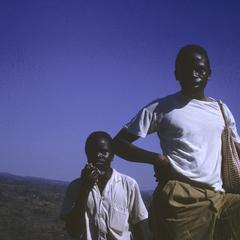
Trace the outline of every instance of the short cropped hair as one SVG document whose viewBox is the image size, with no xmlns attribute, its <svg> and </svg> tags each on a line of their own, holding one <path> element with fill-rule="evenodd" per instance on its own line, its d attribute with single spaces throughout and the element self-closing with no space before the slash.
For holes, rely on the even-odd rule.
<svg viewBox="0 0 240 240">
<path fill-rule="evenodd" d="M 189 56 L 190 55 L 194 52 L 196 52 L 205 56 L 209 69 L 209 75 L 211 72 L 210 64 L 209 60 L 208 55 L 205 49 L 199 45 L 191 44 L 189 44 L 180 49 L 180 50 L 177 55 L 175 63 L 175 70 L 177 71 L 179 70 L 181 66 Z"/>
<path fill-rule="evenodd" d="M 112 137 L 106 132 L 102 131 L 95 131 L 93 132 L 88 136 L 86 141 L 85 144 L 85 151 L 88 156 L 88 154 L 90 149 L 94 143 L 95 143 L 96 139 L 100 138 L 104 138 L 104 139 L 108 140 L 108 141 L 110 145 L 110 150 L 113 151 Z"/>
</svg>

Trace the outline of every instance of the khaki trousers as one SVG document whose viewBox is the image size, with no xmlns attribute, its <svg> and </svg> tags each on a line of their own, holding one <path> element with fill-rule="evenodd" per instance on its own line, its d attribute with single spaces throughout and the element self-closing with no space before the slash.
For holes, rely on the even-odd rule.
<svg viewBox="0 0 240 240">
<path fill-rule="evenodd" d="M 162 188 L 159 184 L 154 193 L 150 211 L 150 226 L 153 232 L 154 240 L 240 240 L 240 195 L 227 193 L 217 192 L 213 190 L 200 187 L 193 186 L 187 183 L 174 180 L 169 180 Z"/>
</svg>

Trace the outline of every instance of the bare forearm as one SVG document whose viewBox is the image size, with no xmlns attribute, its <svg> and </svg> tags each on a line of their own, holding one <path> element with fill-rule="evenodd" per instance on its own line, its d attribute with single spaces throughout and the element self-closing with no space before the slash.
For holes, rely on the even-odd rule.
<svg viewBox="0 0 240 240">
<path fill-rule="evenodd" d="M 150 164 L 153 164 L 161 158 L 161 155 L 157 153 L 145 150 L 141 148 L 140 148 L 133 144 L 121 139 L 115 139 L 114 144 L 115 149 L 115 153 L 122 158 L 126 160 L 134 162 L 138 162 Z"/>
<path fill-rule="evenodd" d="M 146 220 L 148 219 L 144 220 L 140 222 L 133 226 L 133 235 L 135 240 L 145 240 L 149 239 L 150 232 L 148 226 L 148 220 Z"/>
<path fill-rule="evenodd" d="M 131 143 L 135 141 L 139 138 L 139 137 L 132 134 L 125 129 L 123 128 L 116 136 L 114 139 L 114 145 L 115 153 L 122 158 L 129 161 L 136 162 L 145 163 L 154 165 L 155 169 L 164 169 L 166 170 L 169 166 L 169 162 L 168 158 L 158 153 L 153 152 L 145 150 Z"/>
<path fill-rule="evenodd" d="M 68 234 L 73 237 L 78 237 L 82 235 L 84 233 L 85 225 L 85 214 L 87 205 L 87 201 L 90 189 L 81 189 L 79 196 L 71 212 L 67 215 L 65 221 Z"/>
<path fill-rule="evenodd" d="M 131 143 L 135 141 L 136 141 L 139 137 L 132 134 L 125 129 L 124 128 L 115 136 L 114 141 L 114 145 L 115 153 L 122 158 L 129 161 L 136 162 L 151 164 L 158 168 L 161 168 L 169 165 L 169 163 L 168 159 L 164 156 L 158 153 L 153 152 L 145 150 Z"/>
<path fill-rule="evenodd" d="M 67 231 L 69 235 L 76 238 L 81 236 L 84 232 L 85 224 L 84 219 L 84 215 L 69 215 L 68 219 L 67 217 L 65 223 L 65 224 Z"/>
</svg>

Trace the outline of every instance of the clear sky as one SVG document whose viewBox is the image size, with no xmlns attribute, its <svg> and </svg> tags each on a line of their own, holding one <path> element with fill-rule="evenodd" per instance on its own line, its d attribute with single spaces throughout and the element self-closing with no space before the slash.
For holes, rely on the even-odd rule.
<svg viewBox="0 0 240 240">
<path fill-rule="evenodd" d="M 238 1 L 204 0 L 200 1 L 184 0 L 85 0 L 0 0 L 0 167 L 0 171 L 20 175 L 35 176 L 69 181 L 79 176 L 80 172 L 86 161 L 84 150 L 85 139 L 93 130 L 105 130 L 114 136 L 126 122 L 130 120 L 142 106 L 155 99 L 179 91 L 179 86 L 174 77 L 174 63 L 177 52 L 184 45 L 194 42 L 205 47 L 209 54 L 212 70 L 212 77 L 207 88 L 207 94 L 215 98 L 220 98 L 228 104 L 236 118 L 237 126 L 240 126 L 239 92 L 240 80 L 240 5 Z M 144 164 L 130 163 L 116 157 L 113 164 L 118 170 L 136 178 L 142 189 L 153 189 L 156 185 L 154 181 L 152 167 Z M 154 135 L 135 143 L 150 150 L 161 151 L 157 137 Z"/>
</svg>

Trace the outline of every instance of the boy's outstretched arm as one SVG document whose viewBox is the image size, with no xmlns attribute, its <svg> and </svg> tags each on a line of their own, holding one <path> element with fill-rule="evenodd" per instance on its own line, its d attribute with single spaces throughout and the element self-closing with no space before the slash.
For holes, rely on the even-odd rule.
<svg viewBox="0 0 240 240">
<path fill-rule="evenodd" d="M 115 153 L 120 157 L 124 159 L 129 161 L 136 162 L 151 164 L 158 168 L 165 167 L 169 166 L 169 160 L 163 155 L 143 149 L 133 144 L 133 142 L 137 140 L 139 137 L 132 134 L 124 128 L 120 130 L 120 131 L 115 137 L 113 140 Z"/>
</svg>

